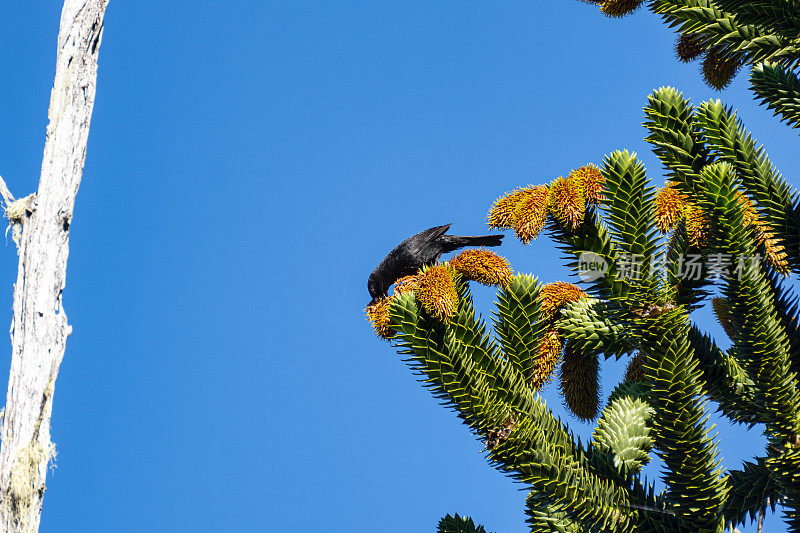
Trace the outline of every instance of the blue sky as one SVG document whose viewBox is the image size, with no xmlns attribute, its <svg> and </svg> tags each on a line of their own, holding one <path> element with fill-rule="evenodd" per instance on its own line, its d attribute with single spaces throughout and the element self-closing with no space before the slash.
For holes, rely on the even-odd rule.
<svg viewBox="0 0 800 533">
<path fill-rule="evenodd" d="M 672 55 L 673 34 L 648 13 L 613 22 L 578 1 L 239 2 L 233 7 L 206 0 L 111 2 L 101 50 L 98 90 L 85 170 L 73 220 L 65 308 L 74 329 L 57 383 L 51 431 L 60 455 L 49 478 L 41 531 L 431 531 L 444 513 L 467 513 L 496 533 L 525 532 L 522 488 L 490 468 L 464 426 L 421 387 L 390 346 L 373 338 L 361 311 L 367 302 L 366 277 L 387 251 L 405 237 L 429 226 L 452 222 L 455 234 L 483 233 L 486 208 L 499 194 L 521 184 L 545 182 L 620 147 L 638 151 L 656 184 L 663 181 L 657 161 L 643 141 L 642 107 L 653 88 L 674 84 L 696 102 L 717 96 L 735 107 L 792 184 L 798 185 L 797 135 L 753 103 L 743 75 L 721 96 L 701 83 L 698 65 L 680 65 Z M 0 6 L 0 173 L 18 197 L 33 191 L 38 181 L 60 10 L 59 2 L 33 0 Z M 508 236 L 502 250 L 516 268 L 550 281 L 569 278 L 552 244 L 544 238 L 525 248 Z M 757 432 L 745 435 L 721 423 L 719 431 L 727 467 L 762 451 Z M 11 242 L 1 249 L 0 324 L 9 324 L 17 258 Z M 612 389 L 625 363 L 604 365 L 604 392 Z M 567 417 L 553 386 L 543 394 L 557 413 Z M 485 316 L 491 311 L 491 294 L 486 290 L 476 298 Z M 700 311 L 698 321 L 720 335 L 708 312 Z M 570 420 L 577 433 L 587 435 L 592 427 Z M 766 532 L 784 531 L 780 520 L 771 519 Z M 7 376 L 8 358 L 2 359 L 0 375 Z"/>
</svg>

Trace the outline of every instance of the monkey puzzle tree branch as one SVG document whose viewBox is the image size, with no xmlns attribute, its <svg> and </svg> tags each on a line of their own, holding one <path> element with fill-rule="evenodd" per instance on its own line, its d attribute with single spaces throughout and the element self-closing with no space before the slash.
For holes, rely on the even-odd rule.
<svg viewBox="0 0 800 533">
<path fill-rule="evenodd" d="M 0 532 L 38 531 L 48 462 L 52 455 L 53 446 L 50 440 L 50 421 L 55 382 L 64 353 L 66 340 L 71 331 L 62 304 L 62 294 L 65 284 L 70 227 L 75 199 L 83 171 L 90 123 L 96 91 L 97 61 L 103 29 L 103 21 L 108 0 L 65 0 L 61 14 L 55 79 L 48 113 L 49 117 L 39 187 L 22 219 L 22 237 L 19 244 L 19 268 L 14 293 L 12 329 L 12 359 L 5 411 L 1 429 L 0 470 Z"/>
</svg>

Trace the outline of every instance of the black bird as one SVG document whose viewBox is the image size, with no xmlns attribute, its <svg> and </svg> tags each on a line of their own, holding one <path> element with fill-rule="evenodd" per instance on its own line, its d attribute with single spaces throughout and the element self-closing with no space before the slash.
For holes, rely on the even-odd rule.
<svg viewBox="0 0 800 533">
<path fill-rule="evenodd" d="M 467 246 L 500 246 L 504 235 L 470 236 L 464 236 L 444 235 L 452 224 L 447 224 L 425 230 L 405 240 L 390 252 L 370 275 L 368 281 L 368 290 L 372 299 L 371 304 L 376 302 L 379 298 L 388 296 L 388 289 L 397 280 L 405 276 L 415 274 L 422 266 L 436 263 L 442 254 L 454 251 Z"/>
</svg>

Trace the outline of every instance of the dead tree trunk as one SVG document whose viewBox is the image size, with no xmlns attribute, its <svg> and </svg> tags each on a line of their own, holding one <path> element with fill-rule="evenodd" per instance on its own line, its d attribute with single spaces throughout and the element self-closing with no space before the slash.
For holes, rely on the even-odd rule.
<svg viewBox="0 0 800 533">
<path fill-rule="evenodd" d="M 11 328 L 12 358 L 6 403 L 0 436 L 0 532 L 36 532 L 39 526 L 47 468 L 54 449 L 50 439 L 50 422 L 55 382 L 64 353 L 66 340 L 71 331 L 62 304 L 62 293 L 65 283 L 70 227 L 75 199 L 81 179 L 96 88 L 97 60 L 103 29 L 103 21 L 108 0 L 65 0 L 60 21 L 55 79 L 48 113 L 49 117 L 39 187 L 36 193 L 15 202 L 4 183 L 1 191 L 19 252 L 18 278 L 14 287 L 13 318 Z"/>
</svg>

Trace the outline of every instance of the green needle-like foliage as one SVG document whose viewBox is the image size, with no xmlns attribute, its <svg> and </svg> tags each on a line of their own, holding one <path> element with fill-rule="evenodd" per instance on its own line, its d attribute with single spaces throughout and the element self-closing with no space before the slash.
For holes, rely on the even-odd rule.
<svg viewBox="0 0 800 533">
<path fill-rule="evenodd" d="M 653 440 L 650 434 L 651 429 L 648 424 L 653 412 L 652 408 L 642 399 L 624 395 L 618 397 L 611 401 L 604 411 L 594 432 L 593 439 L 596 447 L 612 454 L 615 467 L 627 474 L 637 473 L 642 466 L 650 461 L 649 453 L 653 446 Z"/>
<path fill-rule="evenodd" d="M 675 304 L 684 306 L 688 312 L 700 306 L 710 293 L 707 287 L 711 284 L 707 252 L 693 242 L 688 233 L 685 221 L 681 221 L 674 230 L 669 243 L 666 256 L 666 282 Z M 686 258 L 699 257 L 698 266 L 698 276 L 686 276 Z"/>
<path fill-rule="evenodd" d="M 771 475 L 770 470 L 766 467 L 764 458 L 757 458 L 755 463 L 745 462 L 741 470 L 730 470 L 727 482 L 729 489 L 729 497 L 724 510 L 726 521 L 736 524 L 744 524 L 749 515 L 750 520 L 755 520 L 758 513 L 770 502 L 773 509 L 781 495 L 778 485 Z"/>
<path fill-rule="evenodd" d="M 626 151 L 616 151 L 606 158 L 603 173 L 606 179 L 605 190 L 604 210 L 607 214 L 612 235 L 625 257 L 624 264 L 629 265 L 624 274 L 630 287 L 629 296 L 640 301 L 655 297 L 654 277 L 650 275 L 651 263 L 656 246 L 656 227 L 653 206 L 653 189 L 649 185 L 644 167 L 635 155 Z"/>
<path fill-rule="evenodd" d="M 648 97 L 648 104 L 645 108 L 646 120 L 644 124 L 650 133 L 646 140 L 653 146 L 653 150 L 666 168 L 668 177 L 688 194 L 696 194 L 700 172 L 712 159 L 695 118 L 695 109 L 682 93 L 671 87 L 662 87 Z"/>
<path fill-rule="evenodd" d="M 800 36 L 800 6 L 794 0 L 716 0 L 716 4 L 722 9 L 735 15 L 738 21 L 744 24 L 766 27 L 775 32 L 790 38 Z"/>
<path fill-rule="evenodd" d="M 607 226 L 601 218 L 596 209 L 589 207 L 585 214 L 583 223 L 577 228 L 571 231 L 554 222 L 550 228 L 550 235 L 567 257 L 566 263 L 568 267 L 575 271 L 579 271 L 579 259 L 582 254 L 589 252 L 598 256 L 606 261 L 609 266 L 608 272 L 603 276 L 593 281 L 586 291 L 602 298 L 614 298 L 628 293 L 630 284 L 622 275 L 618 267 L 621 251 L 612 239 Z"/>
<path fill-rule="evenodd" d="M 485 527 L 474 524 L 473 520 L 468 517 L 462 517 L 457 514 L 454 517 L 448 514 L 440 520 L 438 527 L 438 533 L 486 533 Z"/>
<path fill-rule="evenodd" d="M 770 421 L 767 426 L 774 436 L 789 439 L 800 432 L 800 395 L 789 367 L 789 344 L 785 329 L 781 325 L 775 309 L 773 293 L 759 265 L 752 266 L 745 264 L 745 268 L 727 275 L 725 293 L 731 308 L 731 319 L 737 331 L 734 341 L 735 355 L 756 384 L 763 392 Z M 744 222 L 744 211 L 737 199 L 738 188 L 733 167 L 727 163 L 715 163 L 703 169 L 703 195 L 701 201 L 714 222 L 716 238 L 716 246 L 721 253 L 728 254 L 735 259 L 754 257 L 756 248 L 751 233 Z"/>
<path fill-rule="evenodd" d="M 728 162 L 735 170 L 735 179 L 739 181 L 744 190 L 756 203 L 761 215 L 772 229 L 785 233 L 796 230 L 797 224 L 793 219 L 797 196 L 774 167 L 763 150 L 750 135 L 731 109 L 727 108 L 717 99 L 703 104 L 697 112 L 697 120 L 704 135 L 708 146 L 714 155 L 716 160 Z"/>
<path fill-rule="evenodd" d="M 800 80 L 794 72 L 777 64 L 761 63 L 753 67 L 750 80 L 752 89 L 757 99 L 769 109 L 774 111 L 775 116 L 779 117 L 794 129 L 800 127 Z"/>
<path fill-rule="evenodd" d="M 564 282 L 541 285 L 534 276 L 520 273 L 502 278 L 490 327 L 477 315 L 468 285 L 452 267 L 427 267 L 417 276 L 438 275 L 424 290 L 408 279 L 373 317 L 390 317 L 382 327 L 426 388 L 459 416 L 481 442 L 489 463 L 529 489 L 526 511 L 531 532 L 720 532 L 754 517 L 764 508 L 780 504 L 790 531 L 800 533 L 800 312 L 785 277 L 800 271 L 800 213 L 797 190 L 789 186 L 732 110 L 715 100 L 694 106 L 676 89 L 662 88 L 650 95 L 645 112 L 647 138 L 663 167 L 668 186 L 656 192 L 636 154 L 619 150 L 607 156 L 602 167 L 558 179 L 555 198 L 542 203 L 544 187 L 527 189 L 536 201 L 516 205 L 506 196 L 502 207 L 525 219 L 546 216 L 548 232 L 565 254 L 567 264 L 582 278 L 588 291 Z M 709 402 L 743 430 L 762 430 L 769 441 L 766 452 L 738 470 L 725 470 L 708 416 Z M 537 393 L 555 373 L 565 405 L 579 421 L 597 423 L 586 444 L 575 438 L 567 422 L 557 419 Z M 714 292 L 716 309 L 733 345 L 725 351 L 693 321 L 692 311 L 703 305 Z M 600 388 L 601 364 L 609 357 L 631 359 L 625 380 L 603 399 Z M 758 34 L 744 20 L 759 14 L 732 2 L 725 9 L 744 13 L 728 28 L 739 36 Z M 469 519 L 450 515 L 441 520 L 438 531 L 485 531 Z M 641 468 L 655 457 L 660 458 L 663 492 L 642 477 Z M 686 2 L 693 20 L 721 13 L 719 4 Z M 586 264 L 594 265 L 605 260 L 607 269 L 587 277 Z M 690 255 L 704 264 L 691 276 L 687 266 Z M 785 27 L 774 29 L 773 35 L 785 40 Z M 676 20 L 690 16 L 679 10 L 669 13 Z M 532 205 L 536 213 L 518 211 Z"/>
<path fill-rule="evenodd" d="M 797 318 L 800 317 L 800 298 L 792 294 L 776 273 L 768 269 L 765 273 L 770 284 L 775 302 L 775 307 L 782 326 L 787 335 L 789 343 L 789 356 L 791 371 L 800 377 L 800 323 Z"/>
<path fill-rule="evenodd" d="M 574 521 L 569 519 L 566 512 L 562 511 L 550 504 L 538 493 L 532 492 L 527 499 L 526 504 L 526 513 L 528 516 L 528 522 L 532 533 L 580 533 L 584 530 L 580 523 Z"/>
<path fill-rule="evenodd" d="M 631 354 L 638 347 L 638 338 L 629 333 L 631 327 L 620 315 L 620 311 L 609 304 L 592 298 L 579 300 L 569 304 L 561 310 L 558 322 L 559 331 L 565 339 L 581 353 L 592 354 L 603 354 L 607 358 L 613 356 L 617 358 Z"/>
<path fill-rule="evenodd" d="M 516 275 L 508 286 L 502 289 L 498 295 L 499 302 L 494 321 L 495 328 L 507 358 L 526 379 L 531 379 L 535 363 L 537 347 L 542 335 L 539 308 L 539 286 L 534 276 Z"/>
<path fill-rule="evenodd" d="M 734 356 L 721 350 L 710 337 L 701 333 L 694 325 L 689 331 L 688 335 L 691 346 L 700 364 L 705 390 L 709 397 L 717 403 L 721 412 L 731 420 L 735 422 L 752 426 L 759 423 L 765 423 L 768 419 L 763 412 L 764 398 L 760 390 L 748 375 Z"/>
<path fill-rule="evenodd" d="M 727 86 L 743 65 L 751 65 L 751 87 L 757 99 L 793 128 L 800 127 L 800 6 L 796 0 L 651 0 L 648 4 L 651 11 L 660 16 L 669 27 L 675 29 L 680 35 L 677 56 L 685 62 L 704 56 L 702 72 L 708 84 L 720 90 Z M 598 0 L 601 7 L 612 0 Z"/>
<path fill-rule="evenodd" d="M 716 2 L 708 0 L 653 0 L 650 4 L 651 10 L 662 17 L 668 25 L 685 34 L 698 34 L 702 36 L 706 47 L 721 46 L 732 52 L 740 54 L 751 62 L 767 60 L 784 61 L 790 65 L 797 64 L 797 47 L 791 38 L 784 37 L 764 27 L 740 22 L 734 14 L 721 9 Z"/>
<path fill-rule="evenodd" d="M 653 426 L 656 437 L 655 448 L 668 469 L 663 478 L 668 487 L 668 498 L 677 515 L 686 522 L 695 521 L 699 531 L 718 531 L 722 524 L 720 511 L 725 498 L 725 486 L 719 469 L 718 452 L 706 429 L 707 416 L 700 397 L 702 393 L 701 374 L 689 343 L 687 317 L 679 308 L 657 317 L 645 319 L 640 326 L 644 350 L 648 355 L 645 364 L 645 381 L 652 387 L 647 399 L 654 410 Z"/>
</svg>

